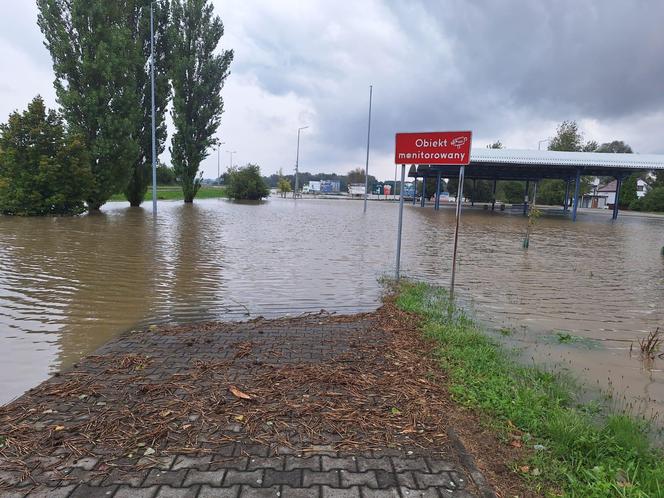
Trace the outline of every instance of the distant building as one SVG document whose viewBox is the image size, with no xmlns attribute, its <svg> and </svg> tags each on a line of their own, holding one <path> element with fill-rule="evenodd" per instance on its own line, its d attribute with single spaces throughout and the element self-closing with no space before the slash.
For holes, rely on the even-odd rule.
<svg viewBox="0 0 664 498">
<path fill-rule="evenodd" d="M 595 178 L 592 184 L 592 191 L 583 195 L 581 207 L 587 208 L 612 209 L 616 201 L 617 180 L 612 181 L 602 186 L 599 185 L 599 179 Z M 637 179 L 636 194 L 638 198 L 645 196 L 648 190 L 649 186 L 643 179 Z"/>
</svg>

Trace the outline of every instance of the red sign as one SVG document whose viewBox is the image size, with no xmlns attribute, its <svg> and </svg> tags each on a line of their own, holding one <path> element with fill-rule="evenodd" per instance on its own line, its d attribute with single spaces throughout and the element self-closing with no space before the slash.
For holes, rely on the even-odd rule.
<svg viewBox="0 0 664 498">
<path fill-rule="evenodd" d="M 472 131 L 460 131 L 458 132 L 433 132 L 411 133 L 396 133 L 396 146 L 395 163 L 400 164 L 458 165 L 467 165 L 470 161 Z"/>
</svg>

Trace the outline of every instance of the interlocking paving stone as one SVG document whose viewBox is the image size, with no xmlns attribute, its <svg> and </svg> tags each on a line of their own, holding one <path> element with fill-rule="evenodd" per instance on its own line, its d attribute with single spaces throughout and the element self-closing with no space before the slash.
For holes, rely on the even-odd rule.
<svg viewBox="0 0 664 498">
<path fill-rule="evenodd" d="M 238 485 L 233 486 L 225 488 L 215 488 L 205 485 L 201 486 L 199 494 L 196 498 L 237 498 L 240 494 L 240 486 Z"/>
<path fill-rule="evenodd" d="M 240 498 L 275 498 L 280 496 L 280 486 L 275 486 L 267 488 L 254 488 L 247 486 L 242 486 Z"/>
<path fill-rule="evenodd" d="M 155 484 L 162 485 L 168 485 L 172 487 L 181 487 L 188 470 L 184 469 L 176 471 L 164 471 L 156 469 L 151 469 L 143 484 L 145 486 L 150 486 Z"/>
<path fill-rule="evenodd" d="M 321 456 L 313 456 L 304 458 L 300 457 L 290 456 L 285 456 L 285 465 L 284 470 L 303 469 L 307 469 L 315 471 L 321 471 Z"/>
<path fill-rule="evenodd" d="M 345 489 L 337 489 L 324 486 L 322 488 L 322 498 L 360 498 L 360 492 L 358 487 L 354 487 Z"/>
<path fill-rule="evenodd" d="M 226 476 L 223 482 L 224 487 L 226 487 L 237 484 L 244 485 L 249 485 L 253 487 L 262 487 L 264 470 L 244 471 L 237 471 L 233 469 L 227 470 Z"/>
<path fill-rule="evenodd" d="M 67 498 L 108 498 L 112 496 L 115 492 L 119 486 L 108 486 L 98 487 L 90 486 L 86 484 L 79 484 Z"/>
<path fill-rule="evenodd" d="M 360 473 L 356 472 L 351 472 L 344 470 L 340 470 L 341 486 L 344 487 L 348 487 L 356 485 L 361 486 L 366 486 L 377 489 L 378 485 L 374 471 L 369 471 Z"/>
<path fill-rule="evenodd" d="M 358 471 L 363 472 L 369 470 L 382 470 L 390 472 L 393 470 L 391 462 L 388 457 L 378 458 L 369 458 L 361 456 L 360 455 L 357 459 Z"/>
<path fill-rule="evenodd" d="M 225 476 L 226 472 L 225 470 L 211 471 L 202 471 L 192 469 L 187 474 L 182 487 L 188 487 L 195 484 L 205 484 L 216 487 L 221 486 Z"/>
<path fill-rule="evenodd" d="M 287 485 L 293 487 L 302 487 L 302 470 L 298 469 L 287 471 L 282 471 L 271 469 L 265 469 L 263 484 L 266 488 L 275 485 Z"/>
<path fill-rule="evenodd" d="M 322 470 L 327 471 L 336 469 L 341 470 L 356 471 L 357 469 L 356 457 L 336 458 L 325 456 L 321 457 L 322 466 Z"/>
<path fill-rule="evenodd" d="M 160 486 L 156 495 L 155 498 L 196 498 L 201 495 L 199 495 L 199 490 L 202 489 L 198 486 L 191 486 L 187 488 L 173 488 L 169 486 Z"/>
<path fill-rule="evenodd" d="M 303 487 L 307 487 L 315 485 L 325 485 L 333 487 L 338 487 L 340 484 L 340 480 L 339 471 L 316 472 L 306 469 L 303 472 Z"/>
<path fill-rule="evenodd" d="M 208 469 L 212 456 L 210 455 L 200 457 L 180 456 L 175 460 L 171 470 L 190 469 L 194 469 L 202 471 Z"/>
<path fill-rule="evenodd" d="M 319 487 L 315 486 L 308 488 L 292 488 L 288 486 L 282 486 L 280 498 L 319 498 L 321 492 Z"/>
<path fill-rule="evenodd" d="M 284 470 L 284 457 L 256 457 L 252 456 L 249 459 L 247 470 L 265 469 Z M 288 468 L 285 470 L 293 470 Z"/>
<path fill-rule="evenodd" d="M 75 461 L 63 447 L 54 449 L 48 456 L 29 456 L 26 460 L 33 473 L 32 480 L 22 482 L 27 487 L 8 490 L 5 495 L 18 497 L 29 491 L 31 497 L 68 498 L 82 496 L 157 498 L 257 497 L 266 496 L 285 498 L 383 498 L 470 497 L 474 488 L 453 452 L 448 462 L 444 454 L 430 454 L 421 449 L 376 448 L 368 451 L 339 452 L 334 445 L 339 442 L 338 435 L 330 434 L 317 441 L 301 441 L 301 447 L 259 445 L 251 441 L 220 443 L 217 435 L 200 434 L 198 453 L 171 455 L 159 454 L 116 459 L 112 468 L 100 463 L 113 454 L 113 449 L 100 446 L 88 448 L 90 453 Z M 368 322 L 327 323 L 314 318 L 296 324 L 265 321 L 231 325 L 217 331 L 184 331 L 175 335 L 139 332 L 107 343 L 97 354 L 123 355 L 148 351 L 155 361 L 140 373 L 147 383 L 158 383 L 176 374 L 188 372 L 193 361 L 232 361 L 235 369 L 229 373 L 227 380 L 241 385 L 248 369 L 255 364 L 280 366 L 291 363 L 330 361 L 353 351 L 355 339 L 366 340 Z M 47 431 L 50 426 L 86 423 L 91 409 L 104 410 L 99 403 L 112 402 L 106 395 L 82 399 L 49 401 L 49 408 L 55 410 L 37 419 L 36 430 Z M 105 368 L 91 357 L 80 362 L 78 370 L 102 374 Z M 120 397 L 132 374 L 120 372 L 112 377 Z M 246 358 L 235 358 L 236 346 L 247 341 L 253 342 L 252 354 Z M 234 435 L 243 429 L 239 423 L 220 428 L 220 435 L 229 430 Z M 189 421 L 195 424 L 198 414 L 189 414 Z M 46 483 L 54 487 L 40 486 L 33 488 L 34 483 Z M 0 471 L 0 477 L 19 478 Z M 185 392 L 176 390 L 174 396 L 185 396 Z M 63 377 L 54 379 L 55 383 L 65 381 Z"/>
<path fill-rule="evenodd" d="M 64 498 L 69 497 L 72 492 L 77 486 L 75 485 L 64 485 L 56 488 L 41 486 L 32 490 L 27 496 L 31 498 Z"/>
<path fill-rule="evenodd" d="M 113 498 L 153 498 L 156 494 L 159 487 L 155 485 L 150 487 L 137 489 L 137 488 L 129 486 L 120 486 L 117 490 L 113 496 Z"/>
</svg>

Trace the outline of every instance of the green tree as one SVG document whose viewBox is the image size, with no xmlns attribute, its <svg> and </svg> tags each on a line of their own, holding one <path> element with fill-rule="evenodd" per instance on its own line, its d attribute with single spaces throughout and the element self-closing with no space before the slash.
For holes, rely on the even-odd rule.
<svg viewBox="0 0 664 498">
<path fill-rule="evenodd" d="M 269 195 L 269 189 L 265 183 L 261 175 L 259 165 L 248 164 L 242 168 L 233 167 L 228 169 L 226 177 L 227 190 L 227 194 L 229 198 L 237 200 L 259 200 Z"/>
<path fill-rule="evenodd" d="M 139 152 L 139 146 L 134 132 L 139 112 L 135 67 L 139 57 L 132 39 L 130 0 L 36 0 L 39 9 L 38 24 L 46 38 L 45 44 L 52 56 L 57 98 L 71 132 L 82 137 L 90 155 L 90 167 L 94 180 L 86 201 L 90 210 L 97 210 L 115 193 L 125 189 Z"/>
<path fill-rule="evenodd" d="M 624 180 L 621 186 L 621 189 L 619 197 L 619 204 L 618 202 L 620 208 L 629 208 L 632 203 L 638 199 L 637 192 L 637 182 L 640 177 L 640 173 L 633 173 Z"/>
<path fill-rule="evenodd" d="M 606 153 L 633 153 L 632 148 L 627 144 L 622 141 L 611 141 L 613 142 L 604 143 L 598 147 L 594 150 L 595 152 Z"/>
<path fill-rule="evenodd" d="M 287 193 L 291 192 L 292 188 L 291 184 L 287 179 L 283 177 L 279 179 L 277 186 L 279 193 L 285 198 Z"/>
<path fill-rule="evenodd" d="M 222 88 L 229 73 L 228 69 L 233 57 L 233 51 L 226 50 L 215 53 L 224 32 L 223 24 L 219 17 L 213 15 L 213 7 L 209 0 L 172 0 L 172 81 L 174 93 L 172 114 L 176 132 L 173 137 L 171 151 L 174 168 L 183 190 L 184 202 L 192 203 L 201 185 L 200 164 L 208 155 L 208 149 L 218 142 L 213 137 L 219 127 L 223 109 Z"/>
<path fill-rule="evenodd" d="M 650 190 L 640 201 L 641 206 L 642 210 L 646 211 L 657 212 L 664 212 L 664 187 L 655 187 Z"/>
<path fill-rule="evenodd" d="M 358 167 L 348 172 L 347 177 L 348 184 L 365 184 L 365 168 Z"/>
<path fill-rule="evenodd" d="M 36 97 L 22 114 L 15 112 L 10 115 L 7 123 L 0 125 L 0 212 L 5 214 L 26 215 L 61 215 L 78 214 L 85 211 L 85 201 L 93 182 L 89 166 L 89 158 L 82 141 L 79 137 L 67 135 L 62 118 L 53 110 L 47 110 L 41 97 Z"/>
<path fill-rule="evenodd" d="M 176 184 L 176 177 L 173 168 L 167 166 L 163 164 L 158 164 L 157 169 L 157 181 L 158 185 L 172 185 Z"/>
<path fill-rule="evenodd" d="M 132 7 L 129 11 L 134 48 L 140 56 L 132 58 L 135 63 L 134 69 L 136 83 L 137 107 L 139 111 L 136 115 L 135 130 L 134 135 L 139 143 L 139 153 L 133 165 L 129 181 L 124 190 L 125 195 L 131 206 L 139 206 L 143 201 L 152 177 L 151 79 L 149 69 L 145 62 L 149 60 L 151 51 L 150 42 L 150 0 L 133 0 Z M 156 147 L 158 156 L 164 151 L 167 134 L 165 119 L 166 109 L 170 99 L 169 66 L 170 54 L 169 27 L 169 0 L 156 0 L 154 4 L 154 16 L 155 38 L 154 48 L 155 84 Z"/>
</svg>

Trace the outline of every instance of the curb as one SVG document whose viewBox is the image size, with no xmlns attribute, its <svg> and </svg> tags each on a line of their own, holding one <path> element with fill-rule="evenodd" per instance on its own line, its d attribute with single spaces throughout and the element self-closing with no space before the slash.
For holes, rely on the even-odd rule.
<svg viewBox="0 0 664 498">
<path fill-rule="evenodd" d="M 467 450 L 456 431 L 452 428 L 448 428 L 447 434 L 454 449 L 458 452 L 461 462 L 468 472 L 480 491 L 482 498 L 497 498 L 496 494 L 491 487 L 484 476 L 478 468 L 472 455 Z"/>
</svg>

